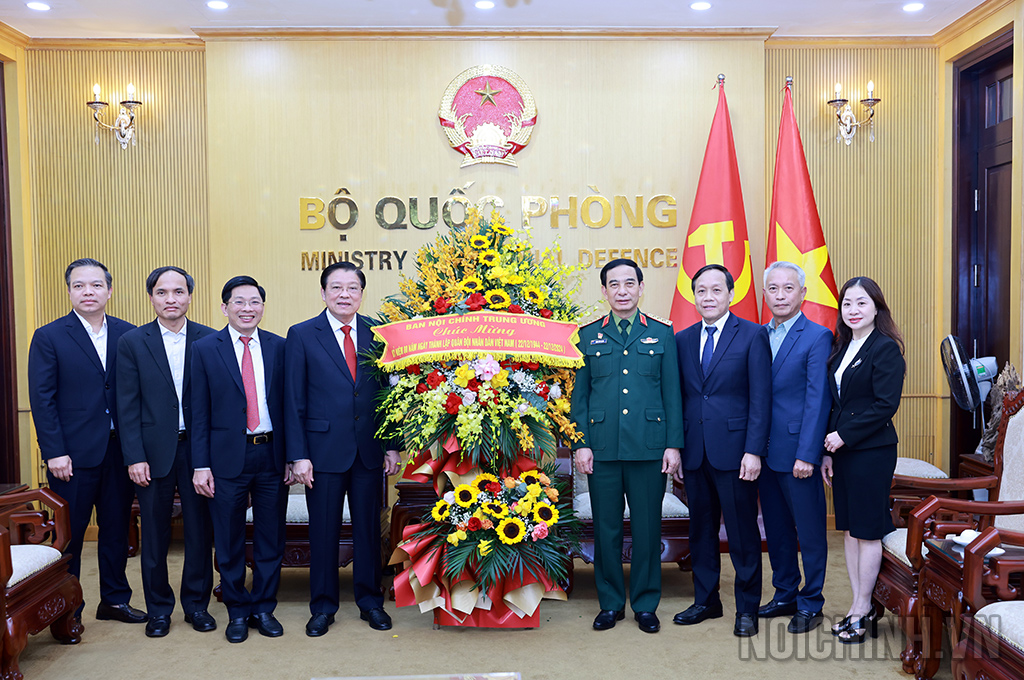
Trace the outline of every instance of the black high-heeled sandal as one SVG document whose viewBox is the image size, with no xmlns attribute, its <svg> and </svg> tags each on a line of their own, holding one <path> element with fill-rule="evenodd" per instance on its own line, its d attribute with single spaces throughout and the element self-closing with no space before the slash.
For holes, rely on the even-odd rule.
<svg viewBox="0 0 1024 680">
<path fill-rule="evenodd" d="M 870 618 L 870 614 L 851 620 L 848 627 L 838 633 L 837 636 L 842 644 L 862 644 L 868 635 L 873 638 L 877 638 L 878 634 L 877 619 Z"/>
<path fill-rule="evenodd" d="M 848 628 L 851 622 L 851 616 L 846 616 L 839 622 L 835 624 L 831 627 L 831 631 L 833 636 L 838 636 L 840 633 Z"/>
</svg>

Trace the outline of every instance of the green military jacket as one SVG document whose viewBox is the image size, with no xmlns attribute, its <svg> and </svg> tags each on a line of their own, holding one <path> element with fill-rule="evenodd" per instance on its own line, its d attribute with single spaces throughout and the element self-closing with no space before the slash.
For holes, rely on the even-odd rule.
<svg viewBox="0 0 1024 680">
<path fill-rule="evenodd" d="M 614 316 L 610 313 L 580 329 L 578 347 L 584 358 L 584 366 L 577 371 L 571 403 L 571 415 L 584 439 L 573 444 L 574 449 L 589 447 L 597 461 L 657 460 L 662 458 L 666 448 L 683 448 L 682 398 L 676 346 L 672 325 L 639 313 L 627 339 L 623 341 Z"/>
</svg>

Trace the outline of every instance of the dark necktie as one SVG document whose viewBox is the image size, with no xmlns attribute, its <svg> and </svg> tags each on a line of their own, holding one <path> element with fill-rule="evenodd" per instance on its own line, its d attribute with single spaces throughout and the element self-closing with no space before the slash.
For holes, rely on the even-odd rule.
<svg viewBox="0 0 1024 680">
<path fill-rule="evenodd" d="M 356 353 L 354 343 L 351 336 L 351 326 L 347 325 L 342 327 L 345 336 L 344 343 L 344 350 L 345 358 L 354 383 L 356 379 Z"/>
<path fill-rule="evenodd" d="M 627 319 L 620 319 L 619 323 L 619 327 L 622 338 L 624 342 L 628 339 L 630 321 Z"/>
<path fill-rule="evenodd" d="M 244 336 L 239 336 L 244 345 L 241 367 L 242 380 L 246 401 L 247 428 L 251 433 L 260 425 L 260 418 L 253 362 L 249 344 L 252 338 Z"/>
<path fill-rule="evenodd" d="M 702 371 L 705 377 L 707 376 L 710 366 L 714 351 L 714 335 L 717 330 L 716 326 L 706 326 L 705 328 L 707 335 L 702 354 L 701 363 Z"/>
</svg>

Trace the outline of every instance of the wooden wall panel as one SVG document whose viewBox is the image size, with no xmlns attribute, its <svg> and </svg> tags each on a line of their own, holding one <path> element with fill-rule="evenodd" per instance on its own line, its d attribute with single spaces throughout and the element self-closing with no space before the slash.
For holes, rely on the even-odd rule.
<svg viewBox="0 0 1024 680">
<path fill-rule="evenodd" d="M 940 169 L 941 149 L 935 148 L 942 121 L 933 114 L 938 109 L 937 90 L 940 67 L 936 48 L 770 47 L 766 51 L 766 203 L 769 207 L 784 77 L 794 76 L 794 108 L 823 227 L 838 285 L 852 277 L 865 274 L 879 282 L 906 341 L 907 372 L 902 403 L 894 423 L 901 438 L 900 455 L 924 459 L 940 466 L 946 466 L 946 425 L 940 415 L 949 400 L 939 365 L 938 345 L 948 328 L 949 310 L 943 279 L 948 252 L 934 194 Z M 837 129 L 834 109 L 825 103 L 834 97 L 835 82 L 842 83 L 843 96 L 854 102 L 853 111 L 863 118 L 865 110 L 859 103 L 870 79 L 875 82 L 875 96 L 882 99 L 876 111 L 875 143 L 869 142 L 867 127 L 861 127 L 850 146 L 835 140 Z"/>
</svg>

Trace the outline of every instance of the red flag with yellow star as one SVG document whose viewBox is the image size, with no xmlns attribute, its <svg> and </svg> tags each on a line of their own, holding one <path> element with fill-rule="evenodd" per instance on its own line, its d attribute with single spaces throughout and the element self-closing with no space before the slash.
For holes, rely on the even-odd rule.
<svg viewBox="0 0 1024 680">
<path fill-rule="evenodd" d="M 758 313 L 753 282 L 749 243 L 738 167 L 730 118 L 724 88 L 724 76 L 719 76 L 718 103 L 710 131 L 685 242 L 670 314 L 671 320 L 677 332 L 701 319 L 695 306 L 691 277 L 705 264 L 723 264 L 735 279 L 734 296 L 730 310 L 742 318 L 758 322 Z"/>
<path fill-rule="evenodd" d="M 766 254 L 766 267 L 776 260 L 786 260 L 797 264 L 805 270 L 807 292 L 802 311 L 810 320 L 834 331 L 838 312 L 838 292 L 824 237 L 792 104 L 791 85 L 786 83 L 778 141 Z M 765 323 L 771 319 L 771 313 L 766 304 L 762 304 L 762 319 Z"/>
</svg>

